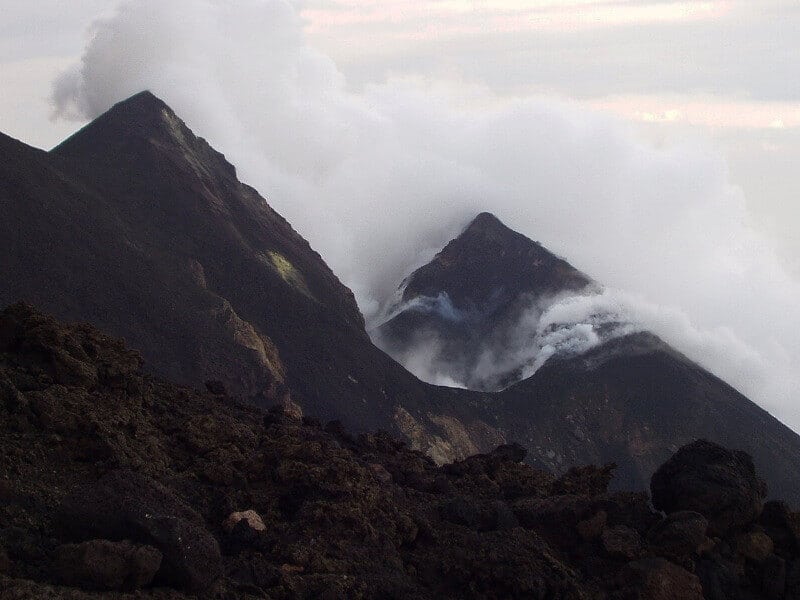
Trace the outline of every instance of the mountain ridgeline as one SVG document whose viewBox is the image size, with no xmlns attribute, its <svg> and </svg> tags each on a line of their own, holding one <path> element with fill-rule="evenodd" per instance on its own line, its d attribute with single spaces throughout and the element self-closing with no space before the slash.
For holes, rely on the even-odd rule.
<svg viewBox="0 0 800 600">
<path fill-rule="evenodd" d="M 147 370 L 172 382 L 197 388 L 212 379 L 230 395 L 264 407 L 290 400 L 324 421 L 337 420 L 356 433 L 384 428 L 442 464 L 516 441 L 527 450 L 526 462 L 559 475 L 578 464 L 617 462 L 612 489 L 643 489 L 656 469 L 682 445 L 704 438 L 751 453 L 772 494 L 800 505 L 800 437 L 723 382 L 646 332 L 612 336 L 580 353 L 555 353 L 543 366 L 509 361 L 485 369 L 487 340 L 499 347 L 525 344 L 510 325 L 541 312 L 553 298 L 598 289 L 593 279 L 484 212 L 430 263 L 405 279 L 401 299 L 375 337 L 398 359 L 421 338 L 433 336 L 439 345 L 438 362 L 462 365 L 448 376 L 474 390 L 440 387 L 419 380 L 372 343 L 353 296 L 306 241 L 252 188 L 238 181 L 233 165 L 192 132 L 163 101 L 146 91 L 120 103 L 50 152 L 39 151 L 0 134 L 0 254 L 0 305 L 24 300 L 64 321 L 87 321 L 141 351 Z"/>
</svg>

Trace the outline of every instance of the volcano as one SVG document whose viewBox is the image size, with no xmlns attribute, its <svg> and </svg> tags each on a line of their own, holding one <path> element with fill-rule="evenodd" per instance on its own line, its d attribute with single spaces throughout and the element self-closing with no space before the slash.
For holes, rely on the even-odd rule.
<svg viewBox="0 0 800 600">
<path fill-rule="evenodd" d="M 800 437 L 728 384 L 621 314 L 589 313 L 580 321 L 549 318 L 553 308 L 602 293 L 601 284 L 490 214 L 482 212 L 430 262 L 403 279 L 385 320 L 372 334 L 379 345 L 425 380 L 493 392 L 489 413 L 507 437 L 525 444 L 532 460 L 554 472 L 562 472 L 564 465 L 609 461 L 619 465 L 614 485 L 634 489 L 681 445 L 702 437 L 746 449 L 765 472 L 775 494 L 794 497 L 797 484 L 794 471 L 800 464 Z"/>
<path fill-rule="evenodd" d="M 593 293 L 598 284 L 565 261 L 483 213 L 431 263 L 407 278 L 379 333 L 390 352 L 432 332 L 442 343 L 433 363 L 456 355 L 466 367 L 447 376 L 470 390 L 434 385 L 421 381 L 371 342 L 354 297 L 313 249 L 254 189 L 239 181 L 234 166 L 196 134 L 161 100 L 146 91 L 116 105 L 49 153 L 0 135 L 0 279 L 0 306 L 23 300 L 61 320 L 88 322 L 142 352 L 147 372 L 184 386 L 203 388 L 262 407 L 290 401 L 323 421 L 339 421 L 356 434 L 384 428 L 439 463 L 462 459 L 515 440 L 528 450 L 526 461 L 560 475 L 576 464 L 616 462 L 618 474 L 611 485 L 626 489 L 644 489 L 653 471 L 681 445 L 703 438 L 750 452 L 773 494 L 800 505 L 800 438 L 731 387 L 645 331 L 627 333 L 608 317 L 595 332 L 597 339 L 581 346 L 555 344 L 545 363 L 536 364 L 540 343 L 564 328 L 537 331 L 530 346 L 526 331 L 511 327 L 522 313 L 532 318 L 561 297 Z M 483 350 L 487 341 L 509 348 L 533 348 L 528 360 L 487 365 Z"/>
</svg>

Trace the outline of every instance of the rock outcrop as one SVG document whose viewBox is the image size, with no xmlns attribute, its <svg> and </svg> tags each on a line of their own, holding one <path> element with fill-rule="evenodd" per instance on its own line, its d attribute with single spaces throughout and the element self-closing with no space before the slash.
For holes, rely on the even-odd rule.
<svg viewBox="0 0 800 600">
<path fill-rule="evenodd" d="M 767 494 L 767 486 L 756 474 L 752 458 L 744 452 L 729 450 L 706 440 L 699 440 L 682 448 L 654 473 L 651 483 L 652 500 L 655 507 L 668 513 L 685 510 L 696 511 L 707 518 L 709 535 L 721 536 L 755 521 L 761 511 L 762 504 Z"/>
<path fill-rule="evenodd" d="M 647 493 L 608 491 L 612 466 L 575 468 L 559 478 L 523 463 L 525 450 L 513 443 L 442 467 L 387 433 L 351 435 L 339 424 L 289 414 L 281 404 L 268 412 L 228 396 L 173 386 L 131 367 L 134 355 L 119 342 L 83 325 L 64 326 L 22 304 L 0 312 L 0 383 L 0 589 L 4 598 L 133 598 L 191 598 L 416 598 L 713 599 L 792 599 L 800 596 L 800 515 L 778 501 L 761 506 L 762 489 L 745 455 L 700 443 L 681 450 L 662 472 L 691 455 L 692 477 L 660 476 L 654 484 L 666 515 L 652 509 Z M 679 490 L 693 500 L 693 512 L 673 499 Z M 719 483 L 735 504 L 720 503 Z M 114 376 L 76 377 L 72 373 L 105 373 Z M 744 486 L 742 495 L 733 494 L 737 480 Z"/>
</svg>

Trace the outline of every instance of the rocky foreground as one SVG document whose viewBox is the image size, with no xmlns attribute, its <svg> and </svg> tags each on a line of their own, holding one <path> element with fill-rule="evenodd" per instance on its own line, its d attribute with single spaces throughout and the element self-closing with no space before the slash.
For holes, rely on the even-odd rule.
<svg viewBox="0 0 800 600">
<path fill-rule="evenodd" d="M 559 478 L 521 463 L 525 450 L 513 444 L 442 467 L 384 433 L 350 436 L 340 425 L 302 416 L 287 394 L 275 394 L 276 408 L 266 412 L 227 397 L 222 386 L 209 381 L 207 393 L 179 387 L 143 374 L 139 355 L 87 325 L 63 325 L 19 303 L 0 313 L 0 598 L 414 598 L 713 599 L 800 598 L 800 515 L 779 502 L 762 503 L 767 491 L 748 456 L 701 440 L 681 449 L 652 477 L 651 494 L 607 491 L 614 466 L 576 468 Z"/>
</svg>

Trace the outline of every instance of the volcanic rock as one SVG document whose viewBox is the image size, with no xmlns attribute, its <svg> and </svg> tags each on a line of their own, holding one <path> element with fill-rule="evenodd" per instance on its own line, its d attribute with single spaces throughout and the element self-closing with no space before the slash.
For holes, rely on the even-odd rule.
<svg viewBox="0 0 800 600">
<path fill-rule="evenodd" d="M 178 518 L 191 522 L 202 523 L 201 517 L 166 488 L 157 482 L 144 475 L 130 471 L 116 470 L 107 473 L 95 483 L 76 487 L 63 501 L 59 510 L 59 523 L 68 537 L 77 540 L 103 538 L 115 540 L 136 539 L 146 536 L 145 525 L 154 517 Z"/>
<path fill-rule="evenodd" d="M 651 485 L 653 503 L 656 508 L 669 513 L 681 510 L 693 510 L 705 516 L 709 522 L 709 535 L 722 536 L 733 528 L 743 527 L 757 519 L 761 511 L 762 503 L 767 493 L 766 483 L 757 477 L 751 457 L 743 452 L 728 450 L 711 442 L 700 440 L 682 448 L 653 474 Z"/>
<path fill-rule="evenodd" d="M 253 510 L 246 510 L 248 511 L 235 512 L 231 513 L 227 519 L 223 523 L 223 527 L 225 530 L 230 532 L 238 523 L 243 522 L 250 528 L 256 531 L 266 531 L 266 526 L 258 513 Z"/>
<path fill-rule="evenodd" d="M 105 540 L 93 540 L 84 543 L 62 545 L 57 549 L 54 568 L 56 575 L 62 583 L 86 589 L 106 590 L 133 589 L 144 587 L 150 584 L 161 565 L 162 555 L 156 548 L 144 545 L 135 545 L 128 541 L 116 542 Z"/>
<path fill-rule="evenodd" d="M 700 600 L 704 598 L 703 589 L 698 578 L 684 569 L 661 558 L 648 558 L 629 563 L 623 571 L 622 578 L 627 582 L 635 582 L 630 594 L 625 597 L 641 600 Z"/>
<path fill-rule="evenodd" d="M 691 556 L 696 554 L 707 540 L 706 533 L 708 526 L 708 520 L 699 513 L 691 511 L 679 511 L 670 514 L 649 532 L 648 539 L 659 555 L 683 565 Z"/>
<path fill-rule="evenodd" d="M 739 535 L 736 540 L 736 548 L 738 553 L 748 559 L 762 564 L 768 557 L 772 555 L 774 548 L 774 544 L 771 538 L 762 531 L 756 530 L 752 530 Z"/>
<path fill-rule="evenodd" d="M 623 525 L 604 529 L 601 535 L 601 542 L 604 550 L 609 556 L 631 560 L 637 557 L 641 551 L 642 543 L 641 537 L 638 532 L 628 527 Z"/>
</svg>

